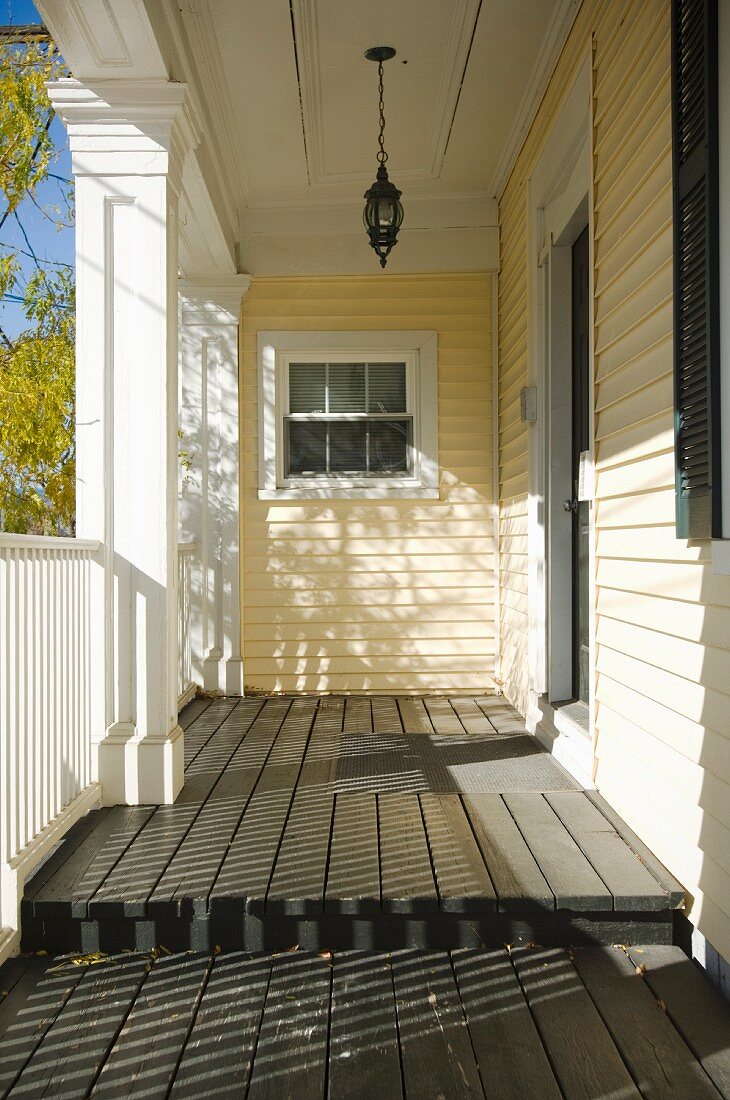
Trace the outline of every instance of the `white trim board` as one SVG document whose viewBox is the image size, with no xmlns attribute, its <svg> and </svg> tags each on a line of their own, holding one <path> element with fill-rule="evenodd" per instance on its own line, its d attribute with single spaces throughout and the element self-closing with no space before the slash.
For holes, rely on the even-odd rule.
<svg viewBox="0 0 730 1100">
<path fill-rule="evenodd" d="M 489 188 L 489 193 L 499 201 L 507 184 L 520 151 L 536 117 L 539 108 L 581 5 L 582 0 L 559 0 L 519 108 Z"/>
<path fill-rule="evenodd" d="M 438 436 L 437 332 L 429 330 L 368 331 L 260 331 L 257 336 L 259 417 L 258 430 L 258 499 L 367 499 L 416 498 L 437 499 L 439 495 Z M 389 484 L 384 480 L 368 486 L 345 482 L 336 486 L 315 482 L 310 486 L 283 486 L 280 467 L 281 439 L 282 364 L 291 358 L 309 354 L 340 356 L 345 358 L 402 355 L 412 360 L 413 411 L 419 455 L 417 475 L 412 478 L 393 479 Z"/>
<path fill-rule="evenodd" d="M 528 440 L 528 657 L 529 673 L 528 724 L 539 730 L 548 715 L 545 703 L 569 697 L 572 691 L 572 618 L 570 598 L 572 569 L 570 534 L 562 500 L 572 497 L 570 431 L 572 413 L 571 378 L 565 367 L 571 356 L 571 245 L 586 224 L 591 225 L 591 110 L 592 70 L 590 53 L 586 55 L 528 182 L 528 384 L 537 387 L 538 419 L 530 426 Z M 593 648 L 595 587 L 592 567 L 590 571 L 591 643 L 590 683 L 594 683 L 595 658 Z M 543 730 L 555 745 L 556 728 L 549 720 Z M 593 378 L 593 349 L 591 341 L 589 375 Z M 580 764 L 581 780 L 586 780 L 585 760 Z M 592 703 L 590 735 L 594 726 Z M 586 738 L 588 750 L 592 752 L 590 738 Z M 591 382 L 590 407 L 594 403 Z M 557 729 L 558 740 L 565 732 Z"/>
</svg>

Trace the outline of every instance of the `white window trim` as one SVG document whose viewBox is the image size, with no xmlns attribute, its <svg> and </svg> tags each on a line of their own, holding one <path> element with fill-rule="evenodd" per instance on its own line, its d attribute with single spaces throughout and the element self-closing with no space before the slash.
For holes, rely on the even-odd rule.
<svg viewBox="0 0 730 1100">
<path fill-rule="evenodd" d="M 437 332 L 428 330 L 396 331 L 262 331 L 258 333 L 259 434 L 259 468 L 258 499 L 381 499 L 404 498 L 438 499 L 438 445 Z M 325 354 L 329 361 L 390 361 L 396 356 L 406 362 L 409 410 L 414 422 L 413 442 L 416 453 L 413 477 L 400 478 L 306 479 L 284 479 L 283 474 L 283 420 L 287 390 L 285 372 L 290 361 L 320 361 Z"/>
</svg>

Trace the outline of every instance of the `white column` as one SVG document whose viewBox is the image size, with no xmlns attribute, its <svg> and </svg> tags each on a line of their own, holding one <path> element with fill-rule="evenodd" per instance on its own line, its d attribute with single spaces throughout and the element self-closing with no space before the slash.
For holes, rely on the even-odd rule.
<svg viewBox="0 0 730 1100">
<path fill-rule="evenodd" d="M 186 86 L 159 80 L 115 80 L 84 83 L 68 79 L 50 85 L 51 101 L 69 130 L 76 189 L 77 344 L 77 534 L 103 542 L 103 559 L 98 563 L 94 599 L 94 756 L 105 804 L 173 802 L 183 783 L 183 735 L 177 721 L 177 495 L 178 491 L 177 386 L 177 206 L 184 155 L 196 143 L 196 131 L 185 108 Z"/>
<path fill-rule="evenodd" d="M 183 449 L 188 451 L 192 465 L 183 482 L 181 528 L 183 541 L 195 540 L 198 548 L 191 601 L 191 626 L 195 677 L 207 690 L 232 695 L 243 695 L 243 670 L 241 644 L 239 561 L 239 465 L 238 325 L 242 299 L 251 283 L 247 274 L 181 280 L 181 361 L 182 383 L 181 423 Z"/>
</svg>

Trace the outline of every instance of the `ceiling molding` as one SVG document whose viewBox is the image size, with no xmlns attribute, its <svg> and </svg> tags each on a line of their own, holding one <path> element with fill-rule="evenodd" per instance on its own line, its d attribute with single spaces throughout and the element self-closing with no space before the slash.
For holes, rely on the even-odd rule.
<svg viewBox="0 0 730 1100">
<path fill-rule="evenodd" d="M 186 159 L 182 175 L 181 201 L 178 221 L 179 237 L 179 261 L 182 272 L 187 276 L 209 276 L 215 273 L 230 276 L 236 274 L 236 261 L 221 226 L 195 152 L 193 150 Z"/>
<path fill-rule="evenodd" d="M 210 29 L 211 17 L 206 0 L 157 0 L 155 10 L 162 17 L 166 34 L 183 70 L 181 74 L 192 91 L 200 116 L 204 119 L 203 138 L 210 151 L 215 169 L 224 185 L 218 189 L 225 217 L 231 227 L 235 226 L 238 214 L 234 199 L 236 191 L 234 181 L 245 178 L 245 171 L 238 155 L 240 146 L 238 141 L 233 138 L 232 107 L 220 78 L 223 68 L 216 40 Z M 203 64 L 205 79 L 201 75 L 199 61 Z"/>
<path fill-rule="evenodd" d="M 317 6 L 309 0 L 291 0 L 298 65 L 302 113 L 309 180 L 312 185 L 338 183 L 367 186 L 371 173 L 342 173 L 328 172 L 325 165 L 323 103 L 320 76 L 321 72 L 318 45 Z M 439 180 L 482 0 L 453 0 L 452 18 L 436 97 L 438 108 L 432 121 L 430 145 L 431 151 L 422 167 L 398 171 L 399 181 Z"/>
<path fill-rule="evenodd" d="M 518 110 L 490 185 L 490 195 L 500 200 L 525 139 L 533 123 L 559 58 L 581 5 L 582 0 L 559 0 L 547 31 L 531 77 Z"/>
</svg>

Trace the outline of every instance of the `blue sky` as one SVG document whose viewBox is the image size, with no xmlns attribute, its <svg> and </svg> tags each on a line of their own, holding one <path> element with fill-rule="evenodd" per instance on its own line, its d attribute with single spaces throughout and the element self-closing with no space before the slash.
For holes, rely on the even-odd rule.
<svg viewBox="0 0 730 1100">
<path fill-rule="evenodd" d="M 35 206 L 30 200 L 26 199 L 18 209 L 20 221 L 33 251 L 41 260 L 74 264 L 74 232 L 72 228 L 59 231 Z M 42 21 L 34 5 L 28 0 L 0 0 L 0 23 L 9 24 L 38 23 Z M 51 169 L 53 173 L 66 179 L 71 179 L 71 168 L 66 131 L 59 119 L 54 119 L 50 132 L 57 150 L 57 157 Z M 21 305 L 1 300 L 0 305 L 0 323 L 4 331 L 13 339 L 26 325 Z M 15 218 L 11 216 L 0 229 L 0 249 L 3 253 L 17 249 L 28 250 L 21 228 Z M 39 206 L 51 208 L 63 206 L 59 181 L 49 180 L 35 193 Z M 34 262 L 30 256 L 20 256 L 24 269 L 28 274 L 34 269 Z"/>
</svg>

